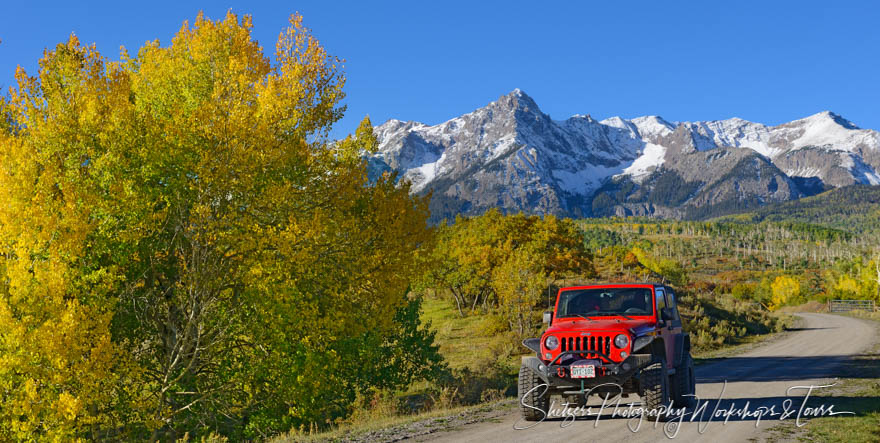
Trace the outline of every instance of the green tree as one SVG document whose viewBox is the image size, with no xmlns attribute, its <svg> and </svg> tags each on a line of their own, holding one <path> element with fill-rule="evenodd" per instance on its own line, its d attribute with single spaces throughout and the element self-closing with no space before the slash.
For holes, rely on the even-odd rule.
<svg viewBox="0 0 880 443">
<path fill-rule="evenodd" d="M 656 259 L 639 247 L 633 247 L 631 251 L 633 255 L 637 258 L 639 263 L 647 269 L 656 274 L 665 281 L 667 281 L 675 285 L 683 285 L 687 283 L 687 273 L 679 262 L 669 259 Z"/>
<path fill-rule="evenodd" d="M 508 250 L 507 259 L 493 271 L 493 285 L 498 293 L 500 309 L 508 320 L 511 329 L 521 338 L 532 332 L 534 306 L 542 301 L 547 279 L 541 261 L 541 256 L 529 248 L 520 248 L 512 251 Z"/>
</svg>

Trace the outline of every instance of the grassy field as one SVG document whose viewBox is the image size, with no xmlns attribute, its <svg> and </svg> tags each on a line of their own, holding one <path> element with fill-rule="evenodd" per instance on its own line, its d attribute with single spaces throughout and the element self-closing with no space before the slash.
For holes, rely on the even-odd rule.
<svg viewBox="0 0 880 443">
<path fill-rule="evenodd" d="M 469 368 L 475 369 L 490 362 L 496 361 L 499 355 L 511 354 L 517 356 L 528 349 L 516 349 L 511 346 L 510 339 L 503 329 L 505 325 L 499 323 L 499 318 L 491 315 L 468 315 L 462 318 L 452 304 L 448 301 L 435 298 L 425 298 L 422 305 L 423 311 L 422 320 L 431 324 L 431 328 L 436 332 L 436 342 L 440 348 L 440 352 L 446 360 L 450 368 L 457 369 Z M 507 359 L 511 364 L 515 363 L 518 369 L 518 356 Z"/>
</svg>

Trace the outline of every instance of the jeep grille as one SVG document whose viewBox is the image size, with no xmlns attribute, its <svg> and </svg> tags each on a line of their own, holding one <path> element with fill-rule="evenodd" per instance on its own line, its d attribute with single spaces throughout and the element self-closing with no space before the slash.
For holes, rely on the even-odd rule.
<svg viewBox="0 0 880 443">
<path fill-rule="evenodd" d="M 603 352 L 606 355 L 610 355 L 612 337 L 608 336 L 572 336 L 568 337 L 561 337 L 561 351 L 584 351 L 580 354 L 585 358 L 595 358 L 600 356 L 593 351 Z"/>
</svg>

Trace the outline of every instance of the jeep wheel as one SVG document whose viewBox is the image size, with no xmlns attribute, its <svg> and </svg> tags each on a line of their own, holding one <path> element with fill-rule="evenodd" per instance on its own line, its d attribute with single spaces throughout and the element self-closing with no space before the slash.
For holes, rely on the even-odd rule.
<svg viewBox="0 0 880 443">
<path fill-rule="evenodd" d="M 640 377 L 641 393 L 644 406 L 648 412 L 648 415 L 652 416 L 664 406 L 668 405 L 669 399 L 668 378 L 664 357 L 654 357 L 649 365 L 643 369 Z"/>
<path fill-rule="evenodd" d="M 695 380 L 693 359 L 689 353 L 682 358 L 682 363 L 675 373 L 675 386 L 674 405 L 677 407 L 689 407 L 693 405 L 695 398 L 691 395 L 695 394 Z"/>
<path fill-rule="evenodd" d="M 532 369 L 524 365 L 520 367 L 518 383 L 518 396 L 522 417 L 528 421 L 534 421 L 543 420 L 546 416 L 549 406 L 549 393 L 546 386 L 541 378 Z"/>
</svg>

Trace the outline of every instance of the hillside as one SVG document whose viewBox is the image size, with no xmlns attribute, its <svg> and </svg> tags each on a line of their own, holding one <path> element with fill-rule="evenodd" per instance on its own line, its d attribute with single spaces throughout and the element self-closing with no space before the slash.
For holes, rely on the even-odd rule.
<svg viewBox="0 0 880 443">
<path fill-rule="evenodd" d="M 791 201 L 768 205 L 762 208 L 746 213 L 719 218 L 718 220 L 742 223 L 775 222 L 809 223 L 842 230 L 857 234 L 880 234 L 880 187 L 860 185 L 856 185 L 834 189 L 814 196 Z"/>
</svg>

